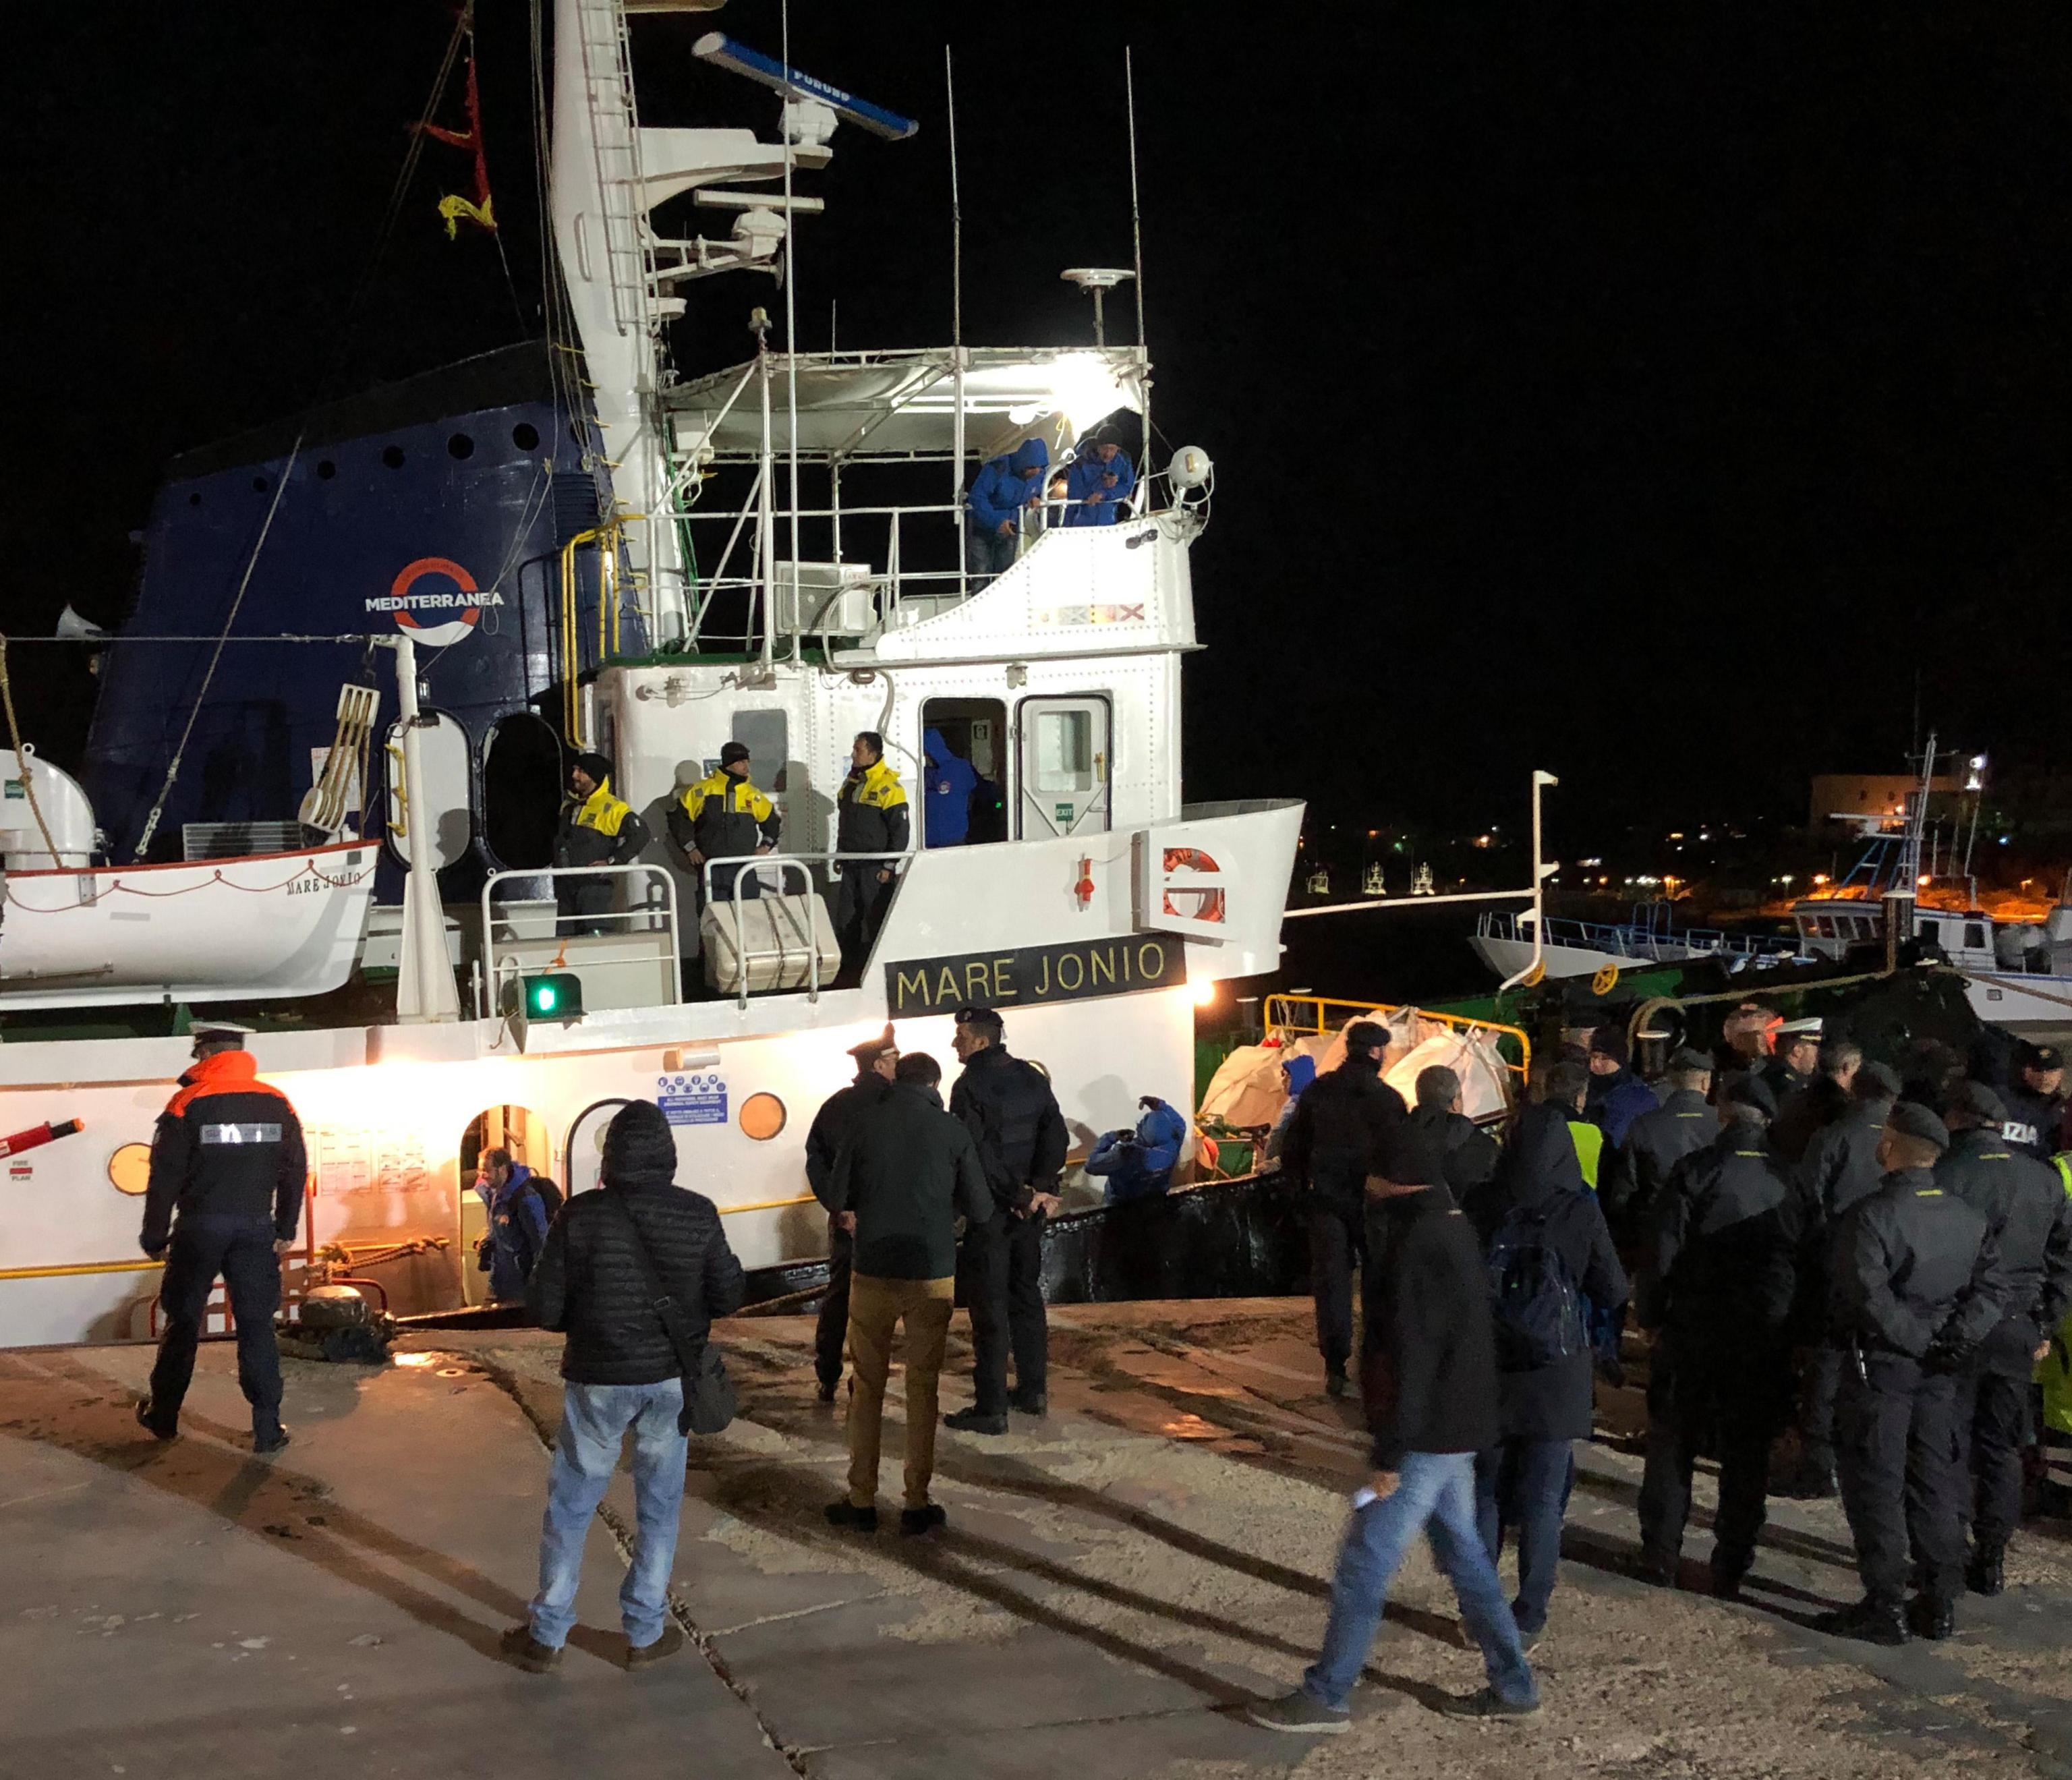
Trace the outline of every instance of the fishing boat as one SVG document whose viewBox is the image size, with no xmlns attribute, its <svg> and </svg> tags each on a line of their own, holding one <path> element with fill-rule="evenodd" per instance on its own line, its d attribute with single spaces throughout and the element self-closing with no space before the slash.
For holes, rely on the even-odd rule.
<svg viewBox="0 0 2072 1780">
<path fill-rule="evenodd" d="M 1055 464 L 1103 420 L 1145 421 L 1151 368 L 1142 343 L 807 352 L 780 347 L 767 309 L 751 310 L 752 357 L 678 381 L 666 350 L 685 279 L 787 270 L 808 179 L 853 139 L 893 154 L 915 124 L 715 32 L 697 45 L 705 64 L 771 91 L 777 131 L 644 126 L 635 105 L 629 14 L 672 10 L 656 0 L 555 0 L 550 200 L 558 273 L 553 336 L 335 403 L 176 462 L 154 507 L 135 610 L 102 649 L 101 694 L 63 833 L 33 833 L 12 800 L 51 781 L 19 738 L 6 806 L 8 911 L 0 929 L 0 1112 L 13 1194 L 0 1239 L 0 1346 L 147 1338 L 158 1277 L 135 1245 L 153 1123 L 187 1060 L 190 1005 L 245 1020 L 260 1067 L 298 1107 L 310 1141 L 310 1216 L 288 1289 L 368 1256 L 399 1314 L 462 1305 L 475 1156 L 499 1145 L 575 1193 L 595 1185 L 603 1125 L 629 1100 L 657 1103 L 676 1133 L 680 1181 L 711 1195 L 763 1290 L 811 1276 L 827 1227 L 804 1181 L 803 1139 L 819 1102 L 851 1076 L 849 1047 L 891 1021 L 903 1046 L 948 1054 L 954 1009 L 980 1001 L 1005 1014 L 1009 1046 L 1047 1071 L 1079 1145 L 1133 1117 L 1140 1094 L 1192 1108 L 1194 1008 L 1217 981 L 1272 970 L 1303 806 L 1290 800 L 1184 804 L 1179 742 L 1182 657 L 1198 647 L 1189 560 L 1213 499 L 1213 465 L 1198 448 L 1149 461 L 1115 524 L 1032 527 L 1012 565 L 987 580 L 964 567 L 962 492 L 977 461 L 1042 438 Z M 598 751 L 654 837 L 641 858 L 613 868 L 610 912 L 569 931 L 551 848 L 565 755 Z M 694 867 L 668 837 L 672 803 L 738 741 L 783 820 L 779 850 L 757 859 L 758 898 Z M 911 845 L 897 856 L 839 853 L 833 807 L 855 734 L 879 731 L 918 808 Z M 928 845 L 924 736 L 935 731 L 993 792 L 956 845 Z M 890 872 L 890 909 L 865 952 L 844 958 L 828 935 L 844 874 Z M 686 232 L 692 207 L 732 216 L 724 237 Z"/>
</svg>

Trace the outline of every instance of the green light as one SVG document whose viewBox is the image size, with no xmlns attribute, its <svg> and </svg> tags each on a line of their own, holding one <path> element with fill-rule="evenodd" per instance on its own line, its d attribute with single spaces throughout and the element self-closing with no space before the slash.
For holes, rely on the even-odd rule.
<svg viewBox="0 0 2072 1780">
<path fill-rule="evenodd" d="M 534 1011 L 545 1013 L 552 1012 L 557 1005 L 558 998 L 556 989 L 550 982 L 542 982 L 536 985 L 534 990 Z"/>
<path fill-rule="evenodd" d="M 573 973 L 563 972 L 528 976 L 521 979 L 520 1004 L 526 1017 L 532 1019 L 569 1021 L 581 1018 L 584 1011 L 581 980 Z"/>
</svg>

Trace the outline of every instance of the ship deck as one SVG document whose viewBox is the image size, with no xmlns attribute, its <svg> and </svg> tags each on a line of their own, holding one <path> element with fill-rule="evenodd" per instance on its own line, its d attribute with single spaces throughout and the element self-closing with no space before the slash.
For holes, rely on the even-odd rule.
<svg viewBox="0 0 2072 1780">
<path fill-rule="evenodd" d="M 727 1436 L 695 1448 L 674 1592 L 694 1645 L 638 1678 L 619 1669 L 614 1525 L 631 1525 L 630 1487 L 622 1475 L 593 1534 L 578 1629 L 560 1673 L 532 1678 L 497 1662 L 495 1642 L 531 1590 L 549 1438 L 558 1414 L 556 1339 L 530 1331 L 410 1336 L 386 1368 L 287 1363 L 293 1446 L 271 1466 L 248 1457 L 230 1346 L 205 1347 L 182 1441 L 158 1448 L 130 1419 L 150 1352 L 137 1346 L 0 1353 L 0 1665 L 9 1676 L 0 1772 L 56 1775 L 559 1776 L 572 1770 L 861 1780 L 963 1776 L 1177 1777 L 1559 1774 L 1877 1777 L 2072 1771 L 2072 1529 L 2033 1523 L 2011 1553 L 2008 1593 L 1966 1604 L 1954 1642 L 1883 1651 L 1808 1631 L 1809 1615 L 1855 1595 L 1846 1531 L 1833 1505 L 1775 1504 L 1748 1605 L 1645 1589 L 1622 1573 L 1635 1550 L 1638 1394 L 1610 1393 L 1581 1463 L 1556 1614 L 1539 1655 L 1547 1710 L 1526 1725 L 1463 1725 L 1432 1710 L 1439 1696 L 1480 1683 L 1446 1589 L 1421 1552 L 1408 1565 L 1359 1695 L 1352 1735 L 1311 1745 L 1248 1727 L 1236 1708 L 1293 1684 L 1319 1637 L 1334 1543 L 1364 1453 L 1355 1412 L 1322 1397 L 1304 1301 L 1263 1300 L 1068 1307 L 1054 1310 L 1050 1416 L 996 1441 L 944 1436 L 936 1486 L 952 1527 L 935 1540 L 834 1536 L 820 1519 L 845 1465 L 839 1415 L 813 1400 L 805 1320 L 746 1318 L 721 1326 L 746 1412 Z M 1709 1544 L 1700 1525 L 1686 1550 L 1693 1584 Z M 885 1474 L 896 1503 L 896 1403 Z"/>
</svg>

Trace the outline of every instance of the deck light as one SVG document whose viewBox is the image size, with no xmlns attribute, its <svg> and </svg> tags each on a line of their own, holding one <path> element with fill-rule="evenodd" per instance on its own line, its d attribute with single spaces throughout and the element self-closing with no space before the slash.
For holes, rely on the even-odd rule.
<svg viewBox="0 0 2072 1780">
<path fill-rule="evenodd" d="M 527 976 L 520 980 L 522 1011 L 526 1020 L 571 1022 L 582 1017 L 584 1011 L 581 979 L 573 972 L 558 972 Z"/>
</svg>

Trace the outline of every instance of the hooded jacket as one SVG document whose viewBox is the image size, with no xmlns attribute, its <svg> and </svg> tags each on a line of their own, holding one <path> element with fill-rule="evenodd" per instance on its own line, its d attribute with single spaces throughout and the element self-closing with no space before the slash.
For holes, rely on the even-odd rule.
<svg viewBox="0 0 2072 1780">
<path fill-rule="evenodd" d="M 781 822 L 772 802 L 746 777 L 734 775 L 720 767 L 684 791 L 668 813 L 671 834 L 687 855 L 694 851 L 707 861 L 752 856 L 760 845 L 776 849 Z"/>
<path fill-rule="evenodd" d="M 556 849 L 556 863 L 562 867 L 628 863 L 638 856 L 650 838 L 646 825 L 630 805 L 611 792 L 609 775 L 597 779 L 594 791 L 582 798 L 571 791 L 564 799 Z"/>
<path fill-rule="evenodd" d="M 1383 1201 L 1374 1215 L 1387 1233 L 1371 1264 L 1382 1277 L 1371 1301 L 1386 1308 L 1368 1324 L 1362 1370 L 1363 1396 L 1372 1437 L 1372 1462 L 1376 1470 L 1396 1471 L 1408 1453 L 1479 1453 L 1499 1438 L 1494 1330 L 1484 1269 L 1474 1229 L 1439 1186 Z"/>
<path fill-rule="evenodd" d="M 948 1108 L 971 1132 L 998 1212 L 1026 1206 L 1037 1185 L 1050 1186 L 1062 1174 L 1069 1146 L 1069 1134 L 1048 1080 L 1032 1063 L 1013 1056 L 997 1042 L 971 1054 L 952 1089 Z"/>
<path fill-rule="evenodd" d="M 1277 1162 L 1283 1156 L 1286 1133 L 1294 1118 L 1301 1097 L 1315 1079 L 1317 1073 L 1314 1058 L 1299 1054 L 1286 1058 L 1281 1066 L 1286 1075 L 1288 1096 L 1268 1134 L 1264 1148 L 1266 1159 Z"/>
<path fill-rule="evenodd" d="M 970 763 L 953 753 L 939 730 L 930 728 L 924 732 L 924 840 L 929 848 L 964 845 L 969 833 L 971 798 L 978 784 L 978 775 Z"/>
<path fill-rule="evenodd" d="M 303 1133 L 294 1109 L 280 1089 L 257 1079 L 256 1061 L 249 1051 L 221 1050 L 195 1061 L 179 1079 L 179 1087 L 158 1119 L 152 1145 L 140 1245 L 146 1254 L 158 1255 L 169 1243 L 175 1210 L 180 1217 L 227 1217 L 271 1221 L 277 1240 L 292 1240 L 301 1223 L 307 1173 Z"/>
<path fill-rule="evenodd" d="M 1409 1126 L 1433 1145 L 1434 1153 L 1442 1157 L 1445 1183 L 1457 1204 L 1462 1202 L 1468 1193 L 1487 1183 L 1498 1166 L 1502 1152 L 1496 1142 L 1466 1116 L 1445 1109 L 1421 1107 L 1412 1108 L 1407 1116 Z"/>
<path fill-rule="evenodd" d="M 865 768 L 852 768 L 837 791 L 837 851 L 846 854 L 890 854 L 906 852 L 911 839 L 911 811 L 907 795 L 898 772 L 881 758 Z M 845 875 L 852 871 L 869 875 L 892 865 L 889 859 L 845 865 Z"/>
<path fill-rule="evenodd" d="M 1002 522 L 1010 522 L 1019 530 L 1025 508 L 1041 496 L 1049 460 L 1048 449 L 1042 439 L 1034 438 L 1026 440 L 1013 454 L 987 461 L 974 481 L 966 502 L 972 520 L 984 532 L 996 532 Z M 1025 471 L 1033 469 L 1040 473 L 1032 479 L 1025 479 Z"/>
<path fill-rule="evenodd" d="M 1563 1108 L 1542 1104 L 1523 1108 L 1493 1178 L 1467 1196 L 1463 1205 L 1484 1251 L 1515 1207 L 1540 1223 L 1544 1244 L 1557 1254 L 1578 1288 L 1595 1305 L 1608 1310 L 1623 1307 L 1630 1290 L 1596 1196 L 1585 1186 Z M 1544 1367 L 1497 1375 L 1500 1435 L 1506 1439 L 1550 1441 L 1587 1438 L 1592 1428 L 1593 1357 L 1587 1349 Z M 1486 1303 L 1490 1288 L 1486 1276 L 1477 1281 Z"/>
<path fill-rule="evenodd" d="M 1350 1054 L 1336 1068 L 1319 1075 L 1300 1096 L 1281 1148 L 1282 1172 L 1322 1204 L 1347 1216 L 1359 1213 L 1363 1204 L 1365 1179 L 1384 1140 L 1409 1116 L 1401 1095 L 1380 1079 L 1379 1059 Z"/>
<path fill-rule="evenodd" d="M 1154 1097 L 1133 1132 L 1112 1131 L 1101 1135 L 1083 1166 L 1087 1175 L 1108 1179 L 1105 1198 L 1111 1205 L 1166 1193 L 1184 1146 L 1187 1127 L 1184 1117 L 1168 1104 Z"/>
<path fill-rule="evenodd" d="M 1622 1144 L 1635 1120 L 1657 1109 L 1659 1104 L 1654 1092 L 1628 1067 L 1622 1066 L 1614 1074 L 1589 1076 L 1585 1102 L 1585 1115 L 1603 1131 L 1605 1149 L 1614 1150 Z"/>
<path fill-rule="evenodd" d="M 1135 468 L 1125 452 L 1118 450 L 1112 459 L 1104 462 L 1089 444 L 1071 465 L 1067 475 L 1067 496 L 1069 502 L 1063 522 L 1067 527 L 1111 525 L 1116 522 L 1121 506 L 1133 492 L 1137 480 Z"/>
<path fill-rule="evenodd" d="M 501 1190 L 483 1195 L 489 1220 L 491 1293 L 498 1301 L 524 1298 L 528 1282 L 543 1249 L 550 1222 L 547 1210 L 532 1182 L 532 1172 L 527 1165 L 514 1163 Z"/>
<path fill-rule="evenodd" d="M 711 1319 L 738 1309 L 745 1294 L 745 1278 L 712 1201 L 675 1184 L 676 1150 L 667 1128 L 636 1132 L 639 1142 L 619 1143 L 621 1113 L 607 1129 L 603 1186 L 570 1198 L 553 1222 L 526 1296 L 538 1326 L 566 1334 L 561 1375 L 574 1383 L 650 1384 L 680 1375 L 682 1368 L 652 1296 L 636 1247 L 636 1228 L 664 1289 L 675 1298 L 693 1338 L 702 1339 Z"/>
<path fill-rule="evenodd" d="M 964 1124 L 944 1110 L 935 1089 L 900 1082 L 863 1106 L 836 1161 L 825 1198 L 831 1211 L 855 1213 L 853 1272 L 861 1276 L 903 1280 L 946 1280 L 956 1272 L 955 1219 L 982 1223 L 993 1215 L 993 1197 L 975 1145 Z"/>
</svg>

